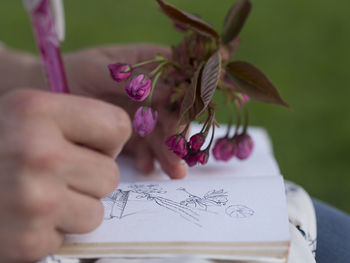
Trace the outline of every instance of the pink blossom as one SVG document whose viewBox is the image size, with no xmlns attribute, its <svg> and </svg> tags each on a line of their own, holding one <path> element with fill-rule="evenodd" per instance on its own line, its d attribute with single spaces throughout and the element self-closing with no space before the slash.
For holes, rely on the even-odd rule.
<svg viewBox="0 0 350 263">
<path fill-rule="evenodd" d="M 116 82 L 120 82 L 128 78 L 131 74 L 131 69 L 130 65 L 123 63 L 114 63 L 116 64 L 112 64 L 108 65 L 108 66 L 112 79 L 116 81 Z"/>
<path fill-rule="evenodd" d="M 176 155 L 182 158 L 187 155 L 188 151 L 188 146 L 185 137 L 180 134 L 176 134 L 176 135 L 171 136 L 165 143 Z"/>
<path fill-rule="evenodd" d="M 207 151 L 202 151 L 198 153 L 197 154 L 197 161 L 203 165 L 204 165 L 208 162 L 209 156 L 209 152 Z"/>
<path fill-rule="evenodd" d="M 158 112 L 149 107 L 145 107 L 145 109 L 144 110 L 142 106 L 138 108 L 138 109 L 135 113 L 133 121 L 133 127 L 135 131 L 136 132 L 142 137 L 144 137 L 149 134 L 153 131 L 156 125 L 158 117 Z"/>
<path fill-rule="evenodd" d="M 237 150 L 236 155 L 238 159 L 242 160 L 246 159 L 250 156 L 252 152 L 254 147 L 254 143 L 251 137 L 247 134 L 242 134 L 237 137 Z"/>
<path fill-rule="evenodd" d="M 193 154 L 189 154 L 187 155 L 183 158 L 189 167 L 192 167 L 196 165 L 198 161 L 198 159 L 196 155 Z"/>
<path fill-rule="evenodd" d="M 138 102 L 143 101 L 146 99 L 150 92 L 152 87 L 151 86 L 152 84 L 150 79 L 146 76 L 142 74 L 141 74 L 131 80 L 125 87 L 127 95 L 133 100 Z"/>
<path fill-rule="evenodd" d="M 192 167 L 196 165 L 198 163 L 202 163 L 200 164 L 204 165 L 208 162 L 209 156 L 209 155 L 208 151 L 198 151 L 200 152 L 191 153 L 187 155 L 183 158 L 187 164 L 188 166 Z"/>
<path fill-rule="evenodd" d="M 236 144 L 234 140 L 230 140 L 226 138 L 222 138 L 218 140 L 217 140 L 215 145 L 212 151 L 213 155 L 216 160 L 227 161 L 234 157 L 236 153 Z"/>
<path fill-rule="evenodd" d="M 203 133 L 199 133 L 192 136 L 189 141 L 189 145 L 190 145 L 192 150 L 196 152 L 200 150 L 201 146 L 203 145 L 205 141 L 205 137 Z"/>
</svg>

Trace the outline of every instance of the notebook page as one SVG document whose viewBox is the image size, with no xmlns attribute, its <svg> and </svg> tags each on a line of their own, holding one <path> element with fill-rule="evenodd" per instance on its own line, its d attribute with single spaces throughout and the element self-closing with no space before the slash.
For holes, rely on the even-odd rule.
<svg viewBox="0 0 350 263">
<path fill-rule="evenodd" d="M 88 234 L 80 235 L 71 235 L 66 237 L 66 243 L 78 242 L 82 243 L 111 242 L 143 242 L 147 243 L 156 242 L 168 243 L 175 242 L 281 242 L 289 241 L 289 230 L 283 180 L 281 176 L 271 176 L 269 177 L 237 177 L 228 179 L 212 180 L 179 180 L 133 183 L 121 183 L 116 191 L 103 200 L 105 208 L 105 218 L 102 224 L 94 231 Z"/>
</svg>

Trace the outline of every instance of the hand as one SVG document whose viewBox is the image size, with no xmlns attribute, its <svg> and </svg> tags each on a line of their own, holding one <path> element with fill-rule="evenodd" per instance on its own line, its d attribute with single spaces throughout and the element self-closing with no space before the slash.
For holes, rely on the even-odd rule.
<svg viewBox="0 0 350 263">
<path fill-rule="evenodd" d="M 155 54 L 162 54 L 169 57 L 170 50 L 162 46 L 148 45 L 127 45 L 125 46 L 108 46 L 89 49 L 65 55 L 64 59 L 70 87 L 72 93 L 96 98 L 113 103 L 124 108 L 132 119 L 136 109 L 142 104 L 131 101 L 126 95 L 124 87 L 126 82 L 118 83 L 111 80 L 107 66 L 109 64 L 119 62 L 124 62 L 132 64 L 154 58 Z M 164 143 L 166 139 L 175 133 L 176 126 L 178 119 L 178 114 L 169 111 L 165 106 L 168 105 L 171 87 L 164 85 L 157 85 L 157 89 L 153 98 L 152 107 L 158 110 L 159 118 L 156 129 L 148 136 L 142 138 L 134 134 L 126 146 L 126 152 L 133 154 L 135 156 L 137 165 L 140 171 L 144 173 L 150 173 L 154 168 L 154 159 L 158 160 L 163 170 L 172 178 L 183 178 L 186 174 L 186 168 L 181 159 L 176 156 L 166 147 Z"/>
<path fill-rule="evenodd" d="M 0 98 L 0 248 L 1 262 L 21 262 L 34 261 L 55 251 L 62 243 L 64 233 L 81 233 L 90 231 L 99 225 L 103 217 L 103 207 L 99 199 L 113 191 L 118 182 L 118 169 L 114 160 L 131 134 L 131 125 L 128 115 L 118 107 L 96 100 L 67 95 L 59 95 L 41 91 L 23 90 L 6 94 Z"/>
</svg>

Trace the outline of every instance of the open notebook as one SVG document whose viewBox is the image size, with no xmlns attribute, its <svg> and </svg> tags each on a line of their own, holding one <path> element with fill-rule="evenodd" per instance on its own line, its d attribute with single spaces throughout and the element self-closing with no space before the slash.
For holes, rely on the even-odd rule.
<svg viewBox="0 0 350 263">
<path fill-rule="evenodd" d="M 169 180 L 159 169 L 149 177 L 145 178 L 136 171 L 132 158 L 122 157 L 118 160 L 122 182 L 112 194 L 102 200 L 105 207 L 105 217 L 103 223 L 94 231 L 88 234 L 67 236 L 63 247 L 57 255 L 66 257 L 85 258 L 118 257 L 123 258 L 148 257 L 161 258 L 181 255 L 237 262 L 286 262 L 290 241 L 289 228 L 283 179 L 279 174 L 279 170 L 273 155 L 269 139 L 265 131 L 259 128 L 251 128 L 250 132 L 255 142 L 255 151 L 250 159 L 243 162 L 233 161 L 223 164 L 210 160 L 207 166 L 190 169 L 188 177 L 184 180 Z"/>
</svg>

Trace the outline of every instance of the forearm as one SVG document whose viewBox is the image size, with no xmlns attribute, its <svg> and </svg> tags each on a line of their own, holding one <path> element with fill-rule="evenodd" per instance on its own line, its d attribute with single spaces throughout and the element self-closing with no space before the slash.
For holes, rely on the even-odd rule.
<svg viewBox="0 0 350 263">
<path fill-rule="evenodd" d="M 45 85 L 44 80 L 43 73 L 40 67 L 40 63 L 37 57 L 31 54 L 11 49 L 6 47 L 2 47 L 0 51 L 0 96 L 9 91 L 20 88 L 28 88 L 45 89 Z"/>
</svg>

